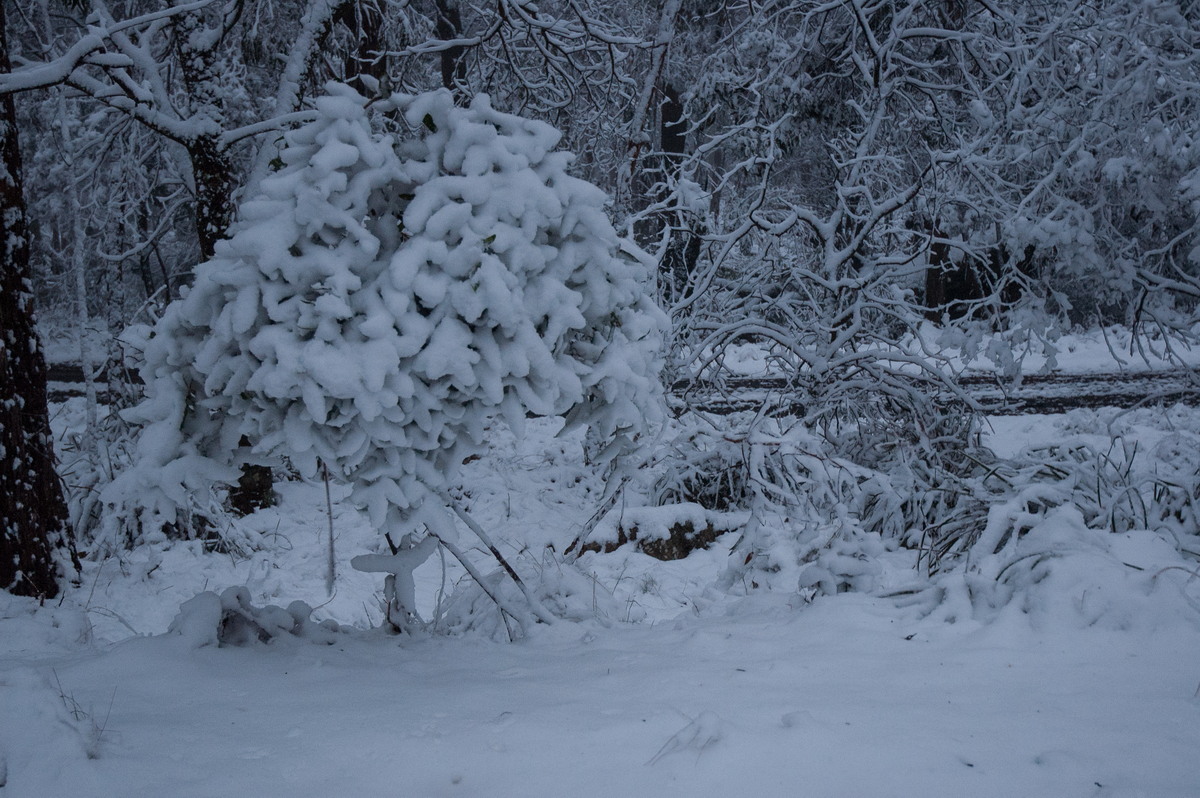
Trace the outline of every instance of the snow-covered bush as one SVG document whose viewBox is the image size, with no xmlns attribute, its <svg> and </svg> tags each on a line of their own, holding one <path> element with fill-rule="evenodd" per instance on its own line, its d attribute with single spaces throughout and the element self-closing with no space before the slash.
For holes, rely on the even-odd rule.
<svg viewBox="0 0 1200 798">
<path fill-rule="evenodd" d="M 940 571 L 975 570 L 984 559 L 994 564 L 996 556 L 1044 522 L 1051 514 L 1068 511 L 1099 541 L 1107 535 L 1149 530 L 1173 539 L 1180 554 L 1194 556 L 1200 552 L 1200 536 L 1195 521 L 1200 503 L 1200 464 L 1194 452 L 1200 441 L 1191 432 L 1178 429 L 1147 452 L 1135 440 L 1112 430 L 1098 441 L 1093 436 L 1071 436 L 1051 444 L 1030 447 L 1011 458 L 999 459 L 983 448 L 970 453 L 975 469 L 964 469 L 936 490 L 912 490 L 912 486 L 936 472 L 923 462 L 913 463 L 909 471 L 894 471 L 889 478 L 891 503 L 902 495 L 904 515 L 913 519 L 903 541 L 919 551 L 918 566 L 933 576 Z M 1090 411 L 1078 411 L 1082 419 L 1098 420 Z"/>
<path fill-rule="evenodd" d="M 1030 514 L 1023 496 L 994 506 L 985 535 L 967 561 L 937 576 L 927 588 L 896 597 L 950 623 L 971 618 L 988 622 L 1004 612 L 1016 612 L 1028 617 L 1032 623 L 1069 627 L 1096 627 L 1113 629 L 1170 627 L 1181 621 L 1196 626 L 1200 604 L 1194 565 L 1182 558 L 1168 534 L 1142 529 L 1114 534 L 1090 527 L 1078 508 L 1068 503 Z"/>
<path fill-rule="evenodd" d="M 103 402 L 91 394 L 71 401 L 63 406 L 65 434 L 60 437 L 56 448 L 59 458 L 59 473 L 67 489 L 68 507 L 77 545 L 81 551 L 93 557 L 109 556 L 129 547 L 132 542 L 131 529 L 106 510 L 103 499 L 104 489 L 121 473 L 129 468 L 136 449 L 136 430 L 122 416 L 122 411 L 132 407 L 141 400 L 141 386 L 133 383 L 134 368 L 125 363 L 136 354 L 123 352 L 117 340 L 110 344 L 107 359 L 96 369 L 108 376 L 106 396 Z M 240 543 L 224 535 L 209 537 L 213 546 L 228 549 L 239 549 Z M 220 509 L 214 505 L 209 510 L 216 515 Z"/>
<path fill-rule="evenodd" d="M 287 462 L 307 479 L 327 472 L 352 486 L 351 498 L 382 532 L 425 522 L 437 531 L 453 527 L 440 498 L 463 460 L 479 449 L 495 416 L 519 429 L 527 415 L 566 415 L 571 424 L 585 424 L 617 454 L 659 417 L 658 353 L 665 320 L 651 300 L 650 270 L 644 256 L 617 236 L 604 213 L 604 192 L 567 174 L 572 155 L 554 150 L 560 135 L 549 125 L 498 112 L 484 95 L 459 109 L 448 92 L 395 96 L 371 104 L 343 85 L 316 101 L 316 120 L 284 136 L 276 173 L 264 180 L 213 259 L 197 267 L 193 285 L 144 336 L 146 400 L 128 415 L 143 427 L 135 467 L 116 481 L 104 496 L 115 511 L 149 531 L 180 522 L 191 508 L 210 506 L 219 488 L 235 481 L 240 464 Z"/>
</svg>

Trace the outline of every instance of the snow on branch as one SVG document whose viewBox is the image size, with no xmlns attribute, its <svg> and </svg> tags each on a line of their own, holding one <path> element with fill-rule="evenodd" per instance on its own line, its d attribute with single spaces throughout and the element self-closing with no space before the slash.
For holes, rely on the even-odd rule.
<svg viewBox="0 0 1200 798">
<path fill-rule="evenodd" d="M 28 63 L 6 74 L 0 74 L 0 96 L 59 85 L 67 81 L 75 70 L 86 63 L 107 67 L 127 65 L 128 61 L 113 62 L 114 54 L 98 53 L 108 47 L 114 36 L 155 22 L 202 9 L 213 4 L 217 0 L 195 0 L 193 2 L 175 6 L 106 25 L 89 25 L 88 32 L 68 48 L 66 52 L 50 61 L 42 63 Z"/>
</svg>

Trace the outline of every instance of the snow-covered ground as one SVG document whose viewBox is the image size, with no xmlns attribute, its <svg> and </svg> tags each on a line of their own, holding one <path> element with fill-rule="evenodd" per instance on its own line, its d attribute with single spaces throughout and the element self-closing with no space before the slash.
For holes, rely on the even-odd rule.
<svg viewBox="0 0 1200 798">
<path fill-rule="evenodd" d="M 242 537 L 256 544 L 240 554 L 205 554 L 198 542 L 145 547 L 120 558 L 87 563 L 81 583 L 52 606 L 0 596 L 0 796 L 611 796 L 958 796 L 1196 796 L 1200 790 L 1200 581 L 1159 534 L 1137 530 L 1063 557 L 1025 601 L 977 612 L 964 600 L 968 586 L 947 583 L 943 603 L 886 595 L 840 594 L 806 603 L 797 592 L 717 590 L 735 532 L 683 560 L 663 564 L 625 546 L 610 554 L 585 553 L 573 567 L 535 553 L 551 542 L 561 553 L 595 507 L 598 482 L 580 460 L 578 439 L 552 438 L 553 425 L 539 422 L 520 445 L 498 431 L 492 454 L 468 466 L 466 501 L 532 581 L 555 585 L 580 620 L 535 627 L 529 638 L 511 644 L 480 634 L 398 637 L 379 631 L 381 579 L 349 569 L 349 557 L 381 547 L 365 518 L 341 501 L 333 505 L 340 573 L 332 600 L 323 589 L 327 518 L 321 485 L 285 484 L 280 505 L 240 522 Z M 246 647 L 192 647 L 187 637 L 165 633 L 182 603 L 199 592 L 244 585 L 255 604 L 307 601 L 319 617 L 347 625 L 331 645 L 292 637 Z M 1071 437 L 1117 433 L 1142 439 L 1149 451 L 1200 417 L 1179 408 L 1174 415 L 1089 413 L 996 420 L 987 440 L 998 450 Z M 432 617 L 438 597 L 461 577 L 435 557 L 417 573 L 423 612 Z M 912 552 L 884 554 L 885 584 L 910 581 Z M 1047 517 L 1045 534 L 1072 541 L 1079 532 L 1068 513 Z"/>
<path fill-rule="evenodd" d="M 69 621 L 47 642 L 48 608 L 32 617 L 11 604 L 5 608 L 1 736 L 8 761 L 8 796 L 179 795 L 630 796 L 932 796 L 1194 796 L 1200 783 L 1199 634 L 1189 627 L 1131 631 L 1035 629 L 1016 611 L 985 627 L 918 620 L 880 600 L 848 595 L 802 608 L 777 595 L 721 611 L 693 613 L 653 626 L 558 625 L 516 645 L 467 639 L 400 640 L 379 635 L 352 636 L 330 647 L 301 642 L 267 647 L 189 650 L 176 638 L 139 638 L 108 646 L 78 646 Z"/>
</svg>

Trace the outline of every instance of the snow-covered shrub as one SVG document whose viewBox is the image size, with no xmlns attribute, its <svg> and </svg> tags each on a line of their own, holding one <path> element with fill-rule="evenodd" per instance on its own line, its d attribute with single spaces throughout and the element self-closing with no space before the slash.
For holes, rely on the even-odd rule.
<svg viewBox="0 0 1200 798">
<path fill-rule="evenodd" d="M 1187 430 L 1177 429 L 1152 448 L 1141 447 L 1136 439 L 1115 434 L 1103 448 L 1084 440 L 1069 440 L 1056 445 L 1032 447 L 1014 459 L 1023 471 L 1016 479 L 1057 482 L 1070 492 L 1069 502 L 1078 508 L 1086 524 L 1091 528 L 1117 533 L 1138 529 L 1163 530 L 1175 536 L 1183 548 L 1187 548 L 1186 539 L 1194 541 L 1200 534 L 1196 521 L 1200 505 L 1200 436 Z"/>
<path fill-rule="evenodd" d="M 1120 534 L 1135 529 L 1163 530 L 1178 537 L 1200 534 L 1195 522 L 1200 487 L 1200 458 L 1196 453 L 1200 436 L 1179 428 L 1152 448 L 1142 447 L 1135 437 L 1115 433 L 1101 443 L 1082 437 L 1069 437 L 1051 444 L 1031 446 L 1008 460 L 997 461 L 978 484 L 977 495 L 992 505 L 1004 504 L 1033 490 L 1035 498 L 1027 502 L 1035 513 L 1057 505 L 1073 505 L 1088 528 Z M 968 539 L 967 547 L 986 545 L 987 533 Z"/>
<path fill-rule="evenodd" d="M 721 511 L 748 506 L 753 493 L 749 480 L 746 448 L 733 436 L 724 436 L 708 425 L 688 424 L 686 418 L 681 421 L 683 427 L 667 444 L 660 458 L 662 468 L 654 486 L 655 504 L 694 503 L 708 510 Z"/>
<path fill-rule="evenodd" d="M 936 529 L 928 536 L 926 554 L 933 586 L 916 592 L 915 604 L 926 602 L 948 618 L 970 615 L 989 616 L 1011 604 L 1033 615 L 1059 614 L 1120 628 L 1130 624 L 1133 612 L 1152 614 L 1147 597 L 1162 582 L 1180 581 L 1181 605 L 1200 611 L 1200 598 L 1195 593 L 1195 561 L 1200 555 L 1200 532 L 1194 522 L 1198 490 L 1195 434 L 1176 428 L 1148 452 L 1121 434 L 1114 434 L 1102 445 L 1080 436 L 1029 448 L 1010 459 L 995 462 L 985 475 L 969 481 L 974 505 L 986 508 L 982 521 L 965 526 L 953 540 L 940 542 Z M 1079 410 L 1063 427 L 1095 427 L 1097 415 Z M 1161 414 L 1158 421 L 1167 426 L 1171 421 Z"/>
<path fill-rule="evenodd" d="M 741 419 L 724 429 L 699 423 L 682 427 L 660 462 L 658 479 L 654 490 L 659 502 L 688 501 L 698 504 L 711 515 L 733 519 L 740 510 L 740 536 L 731 553 L 729 569 L 721 581 L 727 587 L 813 588 L 828 592 L 869 588 L 876 568 L 868 559 L 884 550 L 883 537 L 865 528 L 859 516 L 868 483 L 876 474 L 838 456 L 826 441 L 810 433 L 801 425 L 768 418 Z"/>
<path fill-rule="evenodd" d="M 1182 551 L 1198 535 L 1195 522 L 1200 486 L 1196 457 L 1188 444 L 1200 444 L 1195 436 L 1180 430 L 1149 454 L 1140 454 L 1137 443 L 1118 435 L 1101 448 L 1081 437 L 1029 448 L 1010 459 L 982 459 L 988 453 L 979 451 L 976 471 L 957 477 L 954 483 L 921 499 L 941 503 L 939 514 L 927 516 L 934 522 L 914 527 L 906 542 L 918 546 L 924 567 L 932 574 L 944 567 L 954 567 L 959 560 L 994 555 L 1012 537 L 1021 537 L 1053 509 L 1070 506 L 1086 527 L 1100 533 L 1122 533 L 1142 529 L 1161 530 L 1176 537 Z"/>
<path fill-rule="evenodd" d="M 1116 434 L 1101 445 L 1080 437 L 1028 449 L 1005 460 L 980 447 L 946 445 L 930 451 L 892 439 L 894 450 L 869 458 L 840 440 L 813 435 L 801 426 L 785 427 L 780 421 L 759 419 L 745 434 L 688 432 L 686 440 L 698 449 L 697 462 L 723 462 L 740 473 L 715 480 L 714 484 L 746 484 L 748 497 L 738 500 L 751 514 L 734 549 L 722 584 L 728 589 L 799 589 L 803 596 L 894 588 L 882 582 L 881 557 L 903 546 L 915 551 L 913 583 L 892 595 L 940 611 L 946 618 L 993 614 L 1010 604 L 1035 613 L 1068 613 L 1115 626 L 1125 625 L 1155 587 L 1153 575 L 1167 568 L 1163 583 L 1193 574 L 1200 551 L 1200 533 L 1194 521 L 1199 490 L 1195 434 L 1177 429 L 1144 454 L 1132 440 Z M 1180 583 L 1180 605 L 1200 607 L 1194 585 Z M 1143 565 L 1138 552 L 1143 544 L 1155 555 Z M 1068 607 L 1070 595 L 1084 596 L 1078 608 Z M 694 473 L 688 468 L 666 472 L 666 484 L 678 473 Z"/>
<path fill-rule="evenodd" d="M 106 341 L 106 358 L 94 364 L 94 371 L 107 375 L 107 386 L 90 388 L 83 397 L 69 399 L 61 408 L 55 424 L 63 429 L 57 440 L 58 471 L 65 488 L 69 514 L 76 545 L 81 552 L 93 556 L 106 556 L 128 546 L 127 531 L 103 510 L 102 491 L 122 471 L 129 467 L 135 442 L 130 426 L 122 417 L 120 411 L 135 405 L 140 397 L 140 385 L 136 389 L 129 380 L 132 372 L 124 368 L 121 346 L 117 340 Z"/>
<path fill-rule="evenodd" d="M 526 414 L 566 415 L 570 424 L 586 424 L 616 454 L 659 417 L 658 354 L 665 319 L 650 299 L 650 271 L 644 256 L 617 236 L 605 215 L 602 191 L 567 174 L 572 155 L 554 150 L 560 135 L 550 126 L 493 110 L 486 95 L 459 109 L 447 91 L 368 102 L 343 85 L 316 101 L 317 120 L 284 135 L 277 172 L 264 180 L 213 259 L 197 267 L 194 284 L 145 335 L 146 400 L 128 415 L 142 427 L 136 464 L 104 494 L 108 504 L 148 529 L 176 523 L 193 508 L 207 508 L 244 462 L 288 463 L 306 478 L 322 471 L 353 486 L 351 496 L 382 532 L 424 521 L 443 531 L 453 526 L 439 499 L 465 458 L 478 451 L 495 416 L 520 429 Z"/>
</svg>

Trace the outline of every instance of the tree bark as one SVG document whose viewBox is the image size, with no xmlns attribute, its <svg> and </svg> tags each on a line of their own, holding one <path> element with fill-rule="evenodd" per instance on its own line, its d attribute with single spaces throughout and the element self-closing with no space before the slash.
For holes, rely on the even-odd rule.
<svg viewBox="0 0 1200 798">
<path fill-rule="evenodd" d="M 217 55 L 218 37 L 216 27 L 210 28 L 201 13 L 185 13 L 174 19 L 176 46 L 180 71 L 187 94 L 188 108 L 192 121 L 205 127 L 205 131 L 184 141 L 193 174 L 195 197 L 195 219 L 201 259 L 207 260 L 213 257 L 216 242 L 224 238 L 234 214 L 232 194 L 234 186 L 233 161 L 228 150 L 220 145 L 219 134 L 225 124 L 225 104 Z"/>
<path fill-rule="evenodd" d="M 0 587 L 18 595 L 52 598 L 59 592 L 52 547 L 69 539 L 69 526 L 63 492 L 56 473 L 46 394 L 46 365 L 34 322 L 31 287 L 29 282 L 30 252 L 13 97 L 9 95 L 0 98 L 0 323 Z M 0 71 L 11 71 L 3 6 L 0 2 Z"/>
</svg>

